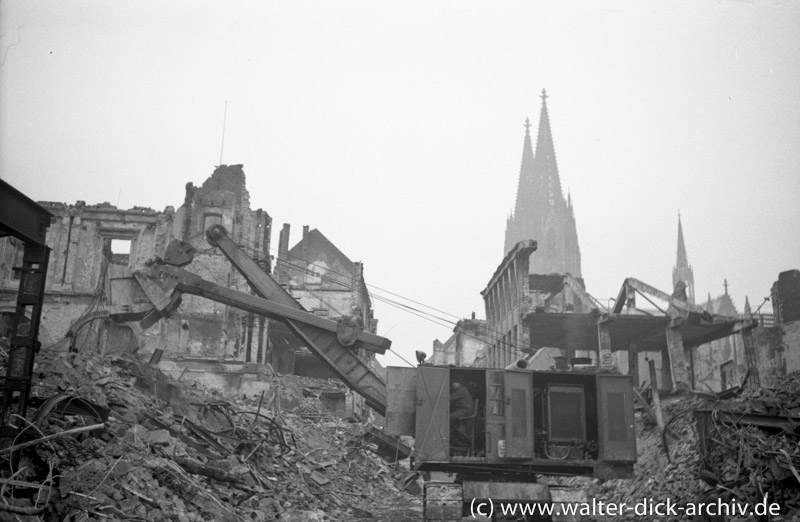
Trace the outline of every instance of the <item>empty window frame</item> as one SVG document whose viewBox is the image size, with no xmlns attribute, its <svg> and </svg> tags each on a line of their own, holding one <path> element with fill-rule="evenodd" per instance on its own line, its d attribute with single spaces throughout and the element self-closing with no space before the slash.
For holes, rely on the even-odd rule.
<svg viewBox="0 0 800 522">
<path fill-rule="evenodd" d="M 103 251 L 106 258 L 111 264 L 129 266 L 133 249 L 133 240 L 129 238 L 123 238 L 105 237 L 104 242 Z"/>
</svg>

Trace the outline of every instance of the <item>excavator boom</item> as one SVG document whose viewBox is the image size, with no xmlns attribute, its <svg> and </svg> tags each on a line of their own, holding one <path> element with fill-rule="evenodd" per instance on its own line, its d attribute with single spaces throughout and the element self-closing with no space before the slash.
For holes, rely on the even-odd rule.
<svg viewBox="0 0 800 522">
<path fill-rule="evenodd" d="M 266 272 L 242 252 L 228 236 L 223 227 L 217 225 L 208 230 L 209 241 L 222 250 L 231 262 L 243 275 L 258 295 L 252 295 L 210 282 L 193 273 L 174 266 L 157 264 L 125 274 L 113 276 L 111 288 L 111 315 L 123 316 L 126 320 L 141 319 L 145 328 L 178 307 L 181 294 L 186 293 L 199 296 L 259 315 L 282 321 L 321 361 L 351 389 L 365 398 L 368 405 L 381 415 L 386 413 L 386 384 L 358 355 L 358 349 L 383 354 L 391 345 L 392 341 L 358 328 L 358 321 L 347 320 L 331 321 L 308 312 Z M 136 304 L 135 296 L 143 294 L 147 297 L 148 305 Z"/>
</svg>

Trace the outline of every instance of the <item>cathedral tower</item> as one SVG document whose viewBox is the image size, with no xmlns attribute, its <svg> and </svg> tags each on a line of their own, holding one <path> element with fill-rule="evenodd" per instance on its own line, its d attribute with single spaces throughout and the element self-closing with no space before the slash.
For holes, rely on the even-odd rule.
<svg viewBox="0 0 800 522">
<path fill-rule="evenodd" d="M 581 277 L 581 258 L 574 215 L 570 196 L 565 200 L 561 187 L 546 102 L 547 95 L 544 89 L 541 96 L 542 100 L 535 155 L 532 146 L 529 120 L 526 120 L 522 159 L 516 202 L 513 214 L 508 217 L 505 236 L 505 252 L 510 251 L 520 240 L 535 239 L 538 243 L 538 250 L 531 256 L 530 274 L 568 273 L 576 277 Z"/>
</svg>

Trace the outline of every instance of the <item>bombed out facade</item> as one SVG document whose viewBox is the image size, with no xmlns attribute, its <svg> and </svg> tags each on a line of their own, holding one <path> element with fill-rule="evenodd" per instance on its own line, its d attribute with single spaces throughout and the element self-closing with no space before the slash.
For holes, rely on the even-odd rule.
<svg viewBox="0 0 800 522">
<path fill-rule="evenodd" d="M 760 314 L 760 307 L 754 311 L 746 299 L 743 311 L 739 310 L 728 292 L 729 284 L 726 278 L 723 282 L 724 293 L 714 298 L 709 293 L 705 302 L 699 306 L 709 314 L 717 316 L 752 320 L 755 325 L 751 331 L 752 340 L 746 340 L 746 332 L 740 331 L 730 336 L 697 345 L 685 347 L 686 357 L 690 364 L 691 389 L 709 392 L 720 392 L 743 385 L 748 372 L 746 345 L 748 341 L 753 343 L 761 385 L 770 385 L 789 373 L 800 369 L 800 312 L 780 313 L 784 310 L 792 310 L 800 300 L 800 273 L 797 269 L 779 273 L 769 292 L 774 314 Z M 679 215 L 676 264 L 673 269 L 673 286 L 682 283 L 685 288 L 687 303 L 695 304 L 695 283 L 692 267 L 689 263 L 682 222 Z M 658 356 L 658 366 L 663 363 Z"/>
<path fill-rule="evenodd" d="M 80 201 L 73 205 L 54 202 L 39 202 L 53 216 L 47 234 L 47 245 L 52 249 L 47 273 L 40 339 L 43 345 L 67 341 L 74 350 L 90 350 L 103 353 L 122 352 L 152 353 L 158 350 L 163 352 L 159 365 L 165 373 L 179 375 L 185 380 L 197 380 L 222 388 L 240 389 L 248 379 L 263 380 L 263 364 L 274 364 L 290 374 L 297 369 L 294 364 L 287 366 L 281 362 L 294 359 L 294 352 L 304 350 L 296 341 L 289 347 L 279 345 L 270 333 L 279 323 L 235 307 L 194 295 L 183 295 L 177 310 L 144 330 L 137 321 L 113 320 L 126 312 L 110 305 L 109 292 L 116 276 L 164 257 L 168 246 L 174 240 L 180 240 L 193 249 L 193 257 L 186 269 L 202 278 L 241 292 L 251 292 L 248 283 L 218 249 L 209 244 L 205 232 L 211 225 L 222 225 L 236 244 L 267 273 L 272 272 L 271 239 L 272 218 L 264 209 L 251 209 L 243 165 L 221 165 L 199 186 L 187 182 L 183 204 L 158 211 L 145 207 L 119 209 L 108 203 L 90 204 Z M 12 269 L 21 262 L 21 242 L 12 237 L 0 238 L 0 337 L 9 335 L 19 283 L 19 274 Z M 348 314 L 363 305 L 365 322 L 374 330 L 376 323 L 367 298 L 345 304 Z M 361 296 L 366 295 L 360 264 L 349 262 L 348 268 L 360 271 L 352 279 L 360 282 L 362 291 L 349 293 Z M 331 302 L 327 299 L 311 307 L 320 316 Z M 296 279 L 288 278 L 286 284 L 296 283 Z"/>
<path fill-rule="evenodd" d="M 106 203 L 90 205 L 80 201 L 73 205 L 42 201 L 42 206 L 54 215 L 47 236 L 48 245 L 52 250 L 48 272 L 42 336 L 43 343 L 53 343 L 72 333 L 74 343 L 99 342 L 106 336 L 111 336 L 111 342 L 102 343 L 107 349 L 124 351 L 161 349 L 170 354 L 202 357 L 211 354 L 257 362 L 259 343 L 263 347 L 264 334 L 260 335 L 243 313 L 193 296 L 186 296 L 177 315 L 160 322 L 147 332 L 139 331 L 133 323 L 116 324 L 103 313 L 107 277 L 112 276 L 116 266 L 132 268 L 164 255 L 167 246 L 173 239 L 181 239 L 193 245 L 198 253 L 190 268 L 200 274 L 221 277 L 231 288 L 246 289 L 245 280 L 228 267 L 223 256 L 214 252 L 205 239 L 204 226 L 220 222 L 268 268 L 269 258 L 271 217 L 263 210 L 251 210 L 241 165 L 219 166 L 201 187 L 187 184 L 185 202 L 176 210 L 169 205 L 162 213 L 143 206 L 125 210 Z M 13 261 L 18 249 L 6 240 L 0 247 L 0 281 L 4 290 L 3 301 L 10 299 L 14 285 Z M 100 335 L 87 335 L 91 330 L 107 331 Z"/>
</svg>

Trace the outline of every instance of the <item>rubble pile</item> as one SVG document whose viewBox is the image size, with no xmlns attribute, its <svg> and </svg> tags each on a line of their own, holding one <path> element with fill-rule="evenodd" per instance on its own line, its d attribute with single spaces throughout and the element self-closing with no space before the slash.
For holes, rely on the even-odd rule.
<svg viewBox="0 0 800 522">
<path fill-rule="evenodd" d="M 669 450 L 669 459 L 665 451 L 662 438 L 654 420 L 644 411 L 636 411 L 637 458 L 634 478 L 626 480 L 615 479 L 602 482 L 595 481 L 587 489 L 589 494 L 606 502 L 621 503 L 632 506 L 649 499 L 660 501 L 668 499 L 680 503 L 699 500 L 702 496 L 702 489 L 697 478 L 698 464 L 700 459 L 692 414 L 694 409 L 704 403 L 698 398 L 675 397 L 666 400 L 662 399 L 663 412 L 667 428 L 665 437 Z M 684 521 L 685 517 L 653 516 L 628 513 L 622 516 L 598 517 L 598 520 L 664 521 L 675 522 Z"/>
<path fill-rule="evenodd" d="M 0 521 L 8 513 L 15 520 L 52 520 L 75 521 L 104 520 L 191 521 L 353 520 L 379 517 L 383 520 L 416 520 L 421 512 L 420 500 L 401 489 L 409 474 L 374 455 L 363 436 L 365 426 L 321 412 L 313 395 L 301 393 L 314 380 L 276 375 L 276 387 L 258 397 L 234 398 L 167 378 L 155 368 L 126 356 L 105 358 L 73 352 L 42 350 L 37 360 L 32 397 L 60 397 L 59 405 L 45 408 L 14 442 L 17 447 L 25 440 L 31 445 L 17 452 L 22 455 L 15 474 L 10 473 L 9 453 L 0 454 L 3 481 Z"/>
<path fill-rule="evenodd" d="M 702 394 L 683 394 L 662 399 L 669 459 L 665 451 L 661 435 L 653 420 L 646 410 L 637 411 L 637 460 L 634 479 L 627 480 L 593 481 L 587 488 L 590 495 L 607 502 L 624 503 L 629 506 L 648 501 L 661 502 L 671 499 L 676 505 L 686 508 L 691 503 L 734 500 L 754 505 L 766 498 L 781 505 L 781 513 L 768 519 L 772 521 L 800 521 L 800 423 L 800 373 L 793 373 L 773 387 L 741 390 L 738 396 L 724 400 L 718 396 Z M 637 515 L 630 513 L 624 517 L 597 518 L 599 520 L 639 520 L 680 521 L 693 519 L 684 515 Z M 759 426 L 747 422 L 750 414 L 773 416 Z M 726 520 L 733 522 L 755 520 L 754 515 L 743 516 L 730 515 Z M 709 424 L 695 422 L 697 412 L 708 412 Z"/>
<path fill-rule="evenodd" d="M 752 504 L 760 501 L 766 496 L 770 501 L 779 503 L 784 513 L 800 521 L 800 413 L 800 373 L 794 373 L 785 377 L 771 388 L 748 389 L 739 397 L 717 403 L 711 413 L 708 431 L 705 435 L 708 450 L 705 461 L 706 466 L 737 498 L 744 499 Z"/>
</svg>

